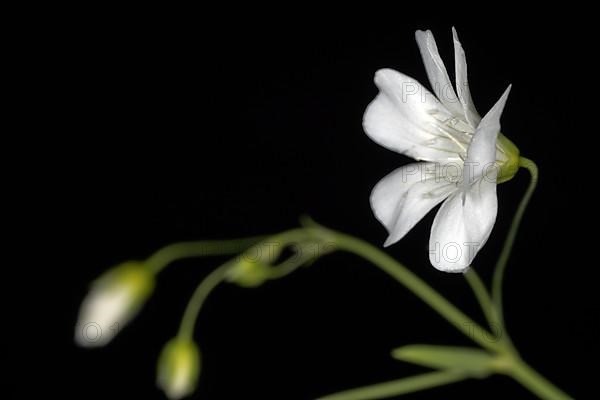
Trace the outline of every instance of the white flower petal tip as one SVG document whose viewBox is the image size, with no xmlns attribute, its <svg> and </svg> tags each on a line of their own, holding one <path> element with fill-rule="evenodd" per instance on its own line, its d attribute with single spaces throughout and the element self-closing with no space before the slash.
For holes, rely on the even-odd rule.
<svg viewBox="0 0 600 400">
<path fill-rule="evenodd" d="M 385 248 L 389 247 L 394 244 L 398 242 L 401 238 L 397 239 L 395 238 L 391 235 L 390 234 L 384 243 L 383 242 L 383 247 Z"/>
<path fill-rule="evenodd" d="M 500 98 L 484 117 L 480 117 L 473 103 L 468 83 L 466 57 L 455 28 L 452 28 L 457 88 L 452 85 L 431 31 L 416 31 L 415 36 L 434 95 L 416 80 L 392 69 L 381 69 L 375 75 L 375 82 L 380 92 L 366 109 L 362 124 L 367 135 L 380 145 L 423 162 L 405 166 L 394 171 L 385 177 L 374 187 L 370 198 L 371 206 L 376 217 L 389 232 L 383 247 L 387 247 L 402 239 L 432 208 L 442 203 L 433 223 L 430 239 L 430 263 L 443 272 L 466 272 L 478 252 L 487 240 L 494 225 L 497 213 L 496 184 L 512 178 L 518 168 L 519 153 L 517 147 L 500 132 L 500 119 L 512 85 L 508 87 Z M 459 171 L 449 181 L 447 172 L 434 172 L 433 177 L 422 174 L 423 170 L 442 169 L 451 166 Z"/>
<path fill-rule="evenodd" d="M 376 217 L 386 228 L 389 235 L 383 246 L 387 247 L 399 241 L 434 207 L 452 193 L 455 187 L 454 179 L 447 169 L 441 168 L 439 164 L 433 163 L 414 163 L 398 168 L 379 181 L 372 191 L 370 199 L 372 209 Z"/>
<path fill-rule="evenodd" d="M 168 342 L 163 349 L 158 362 L 157 371 L 157 384 L 159 388 L 163 390 L 168 398 L 172 400 L 178 400 L 188 396 L 194 392 L 199 378 L 201 366 L 201 358 L 199 350 L 195 343 L 191 340 L 177 337 Z"/>
<path fill-rule="evenodd" d="M 154 276 L 143 264 L 135 262 L 127 262 L 108 271 L 94 282 L 88 294 L 83 301 L 79 311 L 79 317 L 75 329 L 74 339 L 76 344 L 82 347 L 100 347 L 108 344 L 129 321 L 134 318 L 154 289 L 155 283 Z"/>
<path fill-rule="evenodd" d="M 434 36 L 430 30 L 422 31 L 415 31 L 415 36 L 431 86 L 438 100 L 451 112 L 456 115 L 462 114 L 462 106 L 452 84 L 443 61 L 440 56 Z"/>
<path fill-rule="evenodd" d="M 465 52 L 458 38 L 458 35 L 455 28 L 452 27 L 454 47 L 456 83 L 456 89 L 463 111 L 465 119 L 470 126 L 474 128 L 478 125 L 481 119 L 476 109 L 471 96 L 467 75 L 467 65 Z"/>
</svg>

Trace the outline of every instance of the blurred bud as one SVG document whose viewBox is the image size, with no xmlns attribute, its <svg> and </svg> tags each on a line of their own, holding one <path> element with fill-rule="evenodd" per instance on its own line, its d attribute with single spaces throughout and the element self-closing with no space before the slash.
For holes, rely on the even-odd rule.
<svg viewBox="0 0 600 400">
<path fill-rule="evenodd" d="M 159 358 L 157 372 L 157 385 L 164 391 L 168 398 L 173 400 L 180 399 L 189 395 L 195 390 L 200 373 L 200 353 L 197 346 L 192 340 L 176 337 L 167 343 L 163 349 Z"/>
<path fill-rule="evenodd" d="M 105 345 L 136 315 L 153 291 L 155 284 L 154 274 L 141 263 L 137 262 L 127 262 L 107 271 L 92 283 L 91 289 L 83 301 L 79 313 L 79 317 L 75 332 L 75 342 L 79 345 L 85 347 L 97 347 Z"/>
<path fill-rule="evenodd" d="M 256 287 L 261 285 L 271 277 L 271 267 L 257 260 L 248 259 L 242 257 L 237 262 L 228 272 L 227 277 L 228 281 L 239 285 L 243 287 Z"/>
</svg>

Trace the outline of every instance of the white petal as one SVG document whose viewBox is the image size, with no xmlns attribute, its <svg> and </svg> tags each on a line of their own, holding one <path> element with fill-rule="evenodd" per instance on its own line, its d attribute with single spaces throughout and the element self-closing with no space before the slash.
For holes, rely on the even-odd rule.
<svg viewBox="0 0 600 400">
<path fill-rule="evenodd" d="M 78 323 L 76 327 L 75 338 L 76 343 L 83 347 L 98 347 L 103 346 L 110 342 L 119 330 L 129 322 L 133 316 L 132 301 L 132 293 L 126 286 L 120 285 L 116 285 L 111 288 L 93 288 L 83 302 L 80 309 Z"/>
<path fill-rule="evenodd" d="M 455 93 L 454 88 L 451 82 L 444 64 L 439 54 L 435 40 L 430 30 L 425 31 L 416 31 L 415 36 L 417 43 L 419 47 L 429 80 L 434 92 L 439 100 L 443 103 L 446 108 L 451 111 L 454 115 L 462 118 L 464 115 L 461 103 Z"/>
<path fill-rule="evenodd" d="M 455 59 L 456 88 L 467 122 L 474 128 L 476 128 L 481 119 L 473 103 L 468 83 L 467 72 L 467 66 L 465 53 L 460 42 L 456 31 L 454 27 L 452 27 L 454 45 Z"/>
<path fill-rule="evenodd" d="M 378 220 L 388 229 L 389 236 L 384 245 L 388 246 L 398 241 L 434 207 L 447 197 L 451 193 L 456 190 L 455 178 L 461 166 L 456 166 L 454 174 L 449 166 L 432 163 L 413 163 L 397 169 L 379 181 L 372 191 L 370 199 L 373 211 Z"/>
<path fill-rule="evenodd" d="M 503 94 L 497 102 L 484 117 L 479 124 L 467 151 L 467 156 L 464 169 L 463 182 L 465 188 L 473 182 L 479 179 L 484 173 L 488 175 L 487 179 L 491 180 L 493 172 L 498 172 L 495 165 L 496 157 L 496 143 L 498 134 L 500 131 L 500 118 L 512 85 L 509 85 Z"/>
<path fill-rule="evenodd" d="M 368 136 L 377 143 L 389 149 L 409 156 L 419 160 L 444 162 L 461 160 L 457 154 L 464 152 L 459 145 L 440 130 L 441 121 L 452 118 L 450 112 L 443 107 L 427 89 L 414 79 L 391 69 L 381 69 L 375 75 L 375 83 L 381 91 L 367 108 L 363 118 L 363 127 Z"/>
<path fill-rule="evenodd" d="M 180 399 L 184 397 L 192 391 L 193 387 L 193 378 L 190 374 L 189 369 L 185 366 L 181 366 L 174 369 L 173 377 L 172 375 L 171 379 L 170 384 L 165 390 L 168 397 L 173 400 Z"/>
<path fill-rule="evenodd" d="M 496 219 L 497 211 L 496 183 L 483 178 L 470 187 L 466 193 L 458 191 L 449 197 L 441 206 L 433 222 L 430 239 L 430 262 L 436 269 L 447 272 L 462 272 L 470 266 L 477 252 L 481 249 L 488 239 Z"/>
</svg>

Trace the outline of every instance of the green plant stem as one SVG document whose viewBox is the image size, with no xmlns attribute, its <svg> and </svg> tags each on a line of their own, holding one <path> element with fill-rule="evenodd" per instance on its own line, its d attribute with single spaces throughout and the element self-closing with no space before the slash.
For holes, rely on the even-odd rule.
<svg viewBox="0 0 600 400">
<path fill-rule="evenodd" d="M 338 249 L 353 253 L 371 262 L 401 283 L 437 312 L 457 329 L 484 348 L 493 351 L 503 351 L 502 346 L 497 342 L 490 340 L 491 334 L 449 302 L 430 286 L 400 263 L 387 254 L 370 244 L 362 240 L 339 232 L 335 232 L 325 228 L 319 228 L 324 230 L 334 241 Z"/>
<path fill-rule="evenodd" d="M 211 240 L 182 242 L 171 244 L 160 249 L 153 254 L 145 261 L 145 265 L 156 274 L 174 261 L 185 258 L 237 254 L 242 252 L 248 248 L 266 238 L 266 236 L 257 236 L 253 237 L 227 240 Z"/>
<path fill-rule="evenodd" d="M 378 399 L 410 393 L 425 389 L 452 383 L 466 379 L 466 375 L 453 371 L 440 371 L 432 372 L 420 375 L 377 384 L 361 388 L 348 390 L 320 398 L 317 400 L 371 400 Z"/>
<path fill-rule="evenodd" d="M 474 269 L 470 268 L 464 275 L 476 298 L 480 306 L 489 325 L 492 330 L 495 328 L 501 328 L 489 293 L 481 279 Z"/>
<path fill-rule="evenodd" d="M 267 238 L 268 242 L 283 247 L 291 244 L 316 242 L 327 245 L 327 250 L 315 255 L 318 257 L 338 249 L 355 254 L 369 261 L 397 280 L 421 299 L 465 335 L 486 349 L 497 354 L 501 362 L 498 371 L 512 377 L 542 399 L 551 400 L 563 400 L 571 398 L 530 367 L 517 355 L 509 341 L 493 341 L 490 333 L 476 323 L 403 265 L 376 247 L 358 238 L 311 223 L 309 227 L 291 230 Z M 343 392 L 322 398 L 322 400 L 364 400 L 388 397 L 454 382 L 468 378 L 464 374 L 454 371 L 443 370 L 430 373 Z M 210 249 L 214 249 L 214 254 L 226 254 L 225 250 L 234 253 L 253 246 L 265 237 L 229 241 L 210 241 L 210 247 L 207 241 L 175 244 L 160 250 L 151 257 L 151 265 L 159 271 L 167 264 L 180 258 L 209 255 Z M 209 294 L 222 282 L 226 279 L 229 271 L 235 264 L 235 259 L 222 265 L 213 271 L 202 281 L 193 294 L 185 310 L 177 336 L 192 340 L 198 315 Z M 489 322 L 494 321 L 495 315 L 488 311 L 494 309 L 494 304 L 480 279 L 473 271 L 466 277 L 483 309 Z M 533 183 L 523 199 L 515 216 L 505 247 L 503 254 L 510 251 L 516 230 L 535 184 Z M 279 276 L 283 276 L 293 271 L 301 262 L 282 263 L 283 268 Z M 523 162 L 531 172 L 536 170 L 534 164 Z M 537 172 L 532 172 L 532 181 L 537 181 Z"/>
<path fill-rule="evenodd" d="M 497 354 L 508 361 L 508 366 L 504 367 L 503 372 L 511 376 L 532 392 L 546 400 L 559 400 L 570 399 L 570 397 L 522 361 L 512 346 L 507 334 L 503 331 L 503 340 L 497 342 L 490 339 L 491 335 L 444 298 L 428 285 L 404 266 L 379 249 L 360 239 L 338 232 L 333 231 L 320 226 L 316 231 L 321 230 L 329 236 L 336 244 L 337 248 L 361 256 L 392 276 L 420 298 L 460 331 L 483 347 Z M 322 400 L 353 400 L 372 399 L 378 397 L 332 397 L 338 395 L 333 395 Z M 355 390 L 375 390 L 377 385 L 371 387 Z M 434 386 L 423 384 L 422 388 Z M 390 391 L 390 396 L 397 394 Z M 470 327 L 475 327 L 475 333 Z M 489 300 L 483 300 L 484 304 Z M 343 392 L 347 395 L 351 392 Z"/>
<path fill-rule="evenodd" d="M 212 241 L 208 247 L 206 241 L 200 242 L 192 242 L 176 244 L 166 247 L 157 265 L 163 264 L 167 261 L 171 262 L 177 259 L 198 256 L 206 256 L 207 249 L 217 249 L 219 255 L 226 254 L 224 250 L 229 250 L 233 253 L 240 252 L 240 248 L 245 250 L 261 242 L 269 245 L 269 251 L 274 245 L 278 248 L 272 252 L 277 254 L 283 247 L 315 239 L 308 229 L 293 229 L 276 235 L 226 241 Z M 222 265 L 210 273 L 199 285 L 194 292 L 187 305 L 180 326 L 178 336 L 192 339 L 198 315 L 207 297 L 218 284 L 225 280 L 229 271 L 235 264 L 235 259 Z M 285 264 L 283 269 L 279 273 L 282 277 L 297 267 L 293 262 Z M 242 253 L 239 257 L 246 257 L 254 259 L 264 256 L 260 254 L 250 256 Z M 270 263 L 274 260 L 266 260 Z M 272 257 L 273 253 L 267 256 Z M 160 255 L 160 251 L 155 255 Z M 239 249 L 234 252 L 235 248 Z"/>
<path fill-rule="evenodd" d="M 213 289 L 226 278 L 228 270 L 231 266 L 230 263 L 226 263 L 211 272 L 200 284 L 194 292 L 187 306 L 183 315 L 178 333 L 178 337 L 191 340 L 193 339 L 193 334 L 199 312 L 208 296 Z"/>
<path fill-rule="evenodd" d="M 518 357 L 514 357 L 508 370 L 507 374 L 517 381 L 522 385 L 540 398 L 547 400 L 567 400 L 573 398 L 554 385 Z"/>
<path fill-rule="evenodd" d="M 492 299 L 497 312 L 499 321 L 504 330 L 505 325 L 503 311 L 502 288 L 505 270 L 523 216 L 528 204 L 537 185 L 538 179 L 538 169 L 535 163 L 529 159 L 521 157 L 519 162 L 519 166 L 528 170 L 531 176 L 529 185 L 520 203 L 514 216 L 507 236 L 505 240 L 501 254 L 495 267 L 492 285 Z"/>
</svg>

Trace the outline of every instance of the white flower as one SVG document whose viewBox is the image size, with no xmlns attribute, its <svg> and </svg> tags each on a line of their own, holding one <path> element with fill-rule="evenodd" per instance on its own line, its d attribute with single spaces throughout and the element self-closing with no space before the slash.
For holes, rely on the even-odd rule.
<svg viewBox="0 0 600 400">
<path fill-rule="evenodd" d="M 467 81 L 467 68 L 465 54 L 453 27 L 456 80 L 457 93 L 453 88 L 431 32 L 416 31 L 416 38 L 435 96 L 414 79 L 391 69 L 378 70 L 374 80 L 380 92 L 367 108 L 363 121 L 364 130 L 370 138 L 382 146 L 424 162 L 410 164 L 397 169 L 382 179 L 374 188 L 371 195 L 371 205 L 375 215 L 390 233 L 384 245 L 390 245 L 398 241 L 434 207 L 444 201 L 433 222 L 430 239 L 430 261 L 435 268 L 449 272 L 461 272 L 468 268 L 476 254 L 486 242 L 495 222 L 497 211 L 496 183 L 511 179 L 518 166 L 518 149 L 500 133 L 500 117 L 510 90 L 510 86 L 484 117 L 480 117 L 473 104 Z"/>
<path fill-rule="evenodd" d="M 135 316 L 152 292 L 155 285 L 153 273 L 142 264 L 135 262 L 127 262 L 108 271 L 97 279 L 92 285 L 90 291 L 82 303 L 79 313 L 79 317 L 75 332 L 75 342 L 82 347 L 97 347 L 105 345 Z"/>
<path fill-rule="evenodd" d="M 162 351 L 158 362 L 157 381 L 158 386 L 163 390 L 169 399 L 180 399 L 189 395 L 195 390 L 200 372 L 200 354 L 196 345 L 192 340 L 176 337 L 167 343 Z"/>
</svg>

